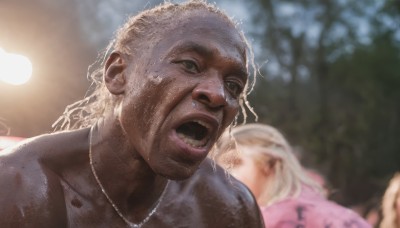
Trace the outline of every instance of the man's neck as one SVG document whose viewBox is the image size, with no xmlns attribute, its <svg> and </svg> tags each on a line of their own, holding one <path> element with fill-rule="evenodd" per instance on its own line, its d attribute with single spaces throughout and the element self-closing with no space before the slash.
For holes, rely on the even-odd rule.
<svg viewBox="0 0 400 228">
<path fill-rule="evenodd" d="M 167 183 L 167 179 L 156 174 L 153 171 L 146 162 L 128 141 L 122 130 L 118 125 L 103 122 L 95 125 L 91 130 L 89 153 L 91 157 L 91 167 L 97 180 L 100 189 L 113 207 L 117 207 L 120 212 L 130 221 L 139 221 L 147 216 L 149 212 L 158 201 Z M 127 216 L 128 214 L 133 216 Z"/>
</svg>

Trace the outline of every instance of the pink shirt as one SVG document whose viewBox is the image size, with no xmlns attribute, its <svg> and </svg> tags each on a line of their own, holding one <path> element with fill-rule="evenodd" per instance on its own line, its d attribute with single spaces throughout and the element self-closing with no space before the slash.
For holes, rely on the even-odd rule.
<svg viewBox="0 0 400 228">
<path fill-rule="evenodd" d="M 301 194 L 296 199 L 286 199 L 266 207 L 261 207 L 261 211 L 264 218 L 265 226 L 267 228 L 370 228 L 371 226 L 357 214 L 351 210 L 341 206 L 331 201 L 329 201 L 307 187 L 303 187 Z"/>
</svg>

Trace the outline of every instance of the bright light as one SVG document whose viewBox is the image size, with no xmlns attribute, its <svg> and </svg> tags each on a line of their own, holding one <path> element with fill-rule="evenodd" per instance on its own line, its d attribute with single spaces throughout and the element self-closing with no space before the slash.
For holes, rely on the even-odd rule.
<svg viewBox="0 0 400 228">
<path fill-rule="evenodd" d="M 28 58 L 24 56 L 16 54 L 10 53 L 5 52 L 4 50 L 0 48 L 0 80 L 6 83 L 14 85 L 20 85 L 26 83 L 30 78 L 32 74 L 32 64 Z"/>
</svg>

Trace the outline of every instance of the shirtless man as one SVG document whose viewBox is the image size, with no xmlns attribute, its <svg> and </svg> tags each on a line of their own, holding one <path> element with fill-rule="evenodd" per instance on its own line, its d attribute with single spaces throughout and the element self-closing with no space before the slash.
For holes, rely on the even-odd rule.
<svg viewBox="0 0 400 228">
<path fill-rule="evenodd" d="M 221 168 L 217 167 L 206 157 L 212 147 L 225 128 L 231 124 L 240 107 L 241 99 L 245 98 L 248 80 L 246 53 L 248 47 L 242 34 L 228 17 L 213 6 L 198 0 L 179 5 L 167 3 L 156 8 L 145 11 L 129 20 L 118 32 L 99 74 L 93 73 L 96 89 L 89 97 L 68 107 L 64 116 L 64 131 L 39 136 L 4 151 L 0 158 L 0 227 L 200 227 L 263 227 L 258 207 L 248 189 L 234 179 L 229 179 Z M 69 116 L 80 116 L 74 125 L 69 125 Z"/>
</svg>

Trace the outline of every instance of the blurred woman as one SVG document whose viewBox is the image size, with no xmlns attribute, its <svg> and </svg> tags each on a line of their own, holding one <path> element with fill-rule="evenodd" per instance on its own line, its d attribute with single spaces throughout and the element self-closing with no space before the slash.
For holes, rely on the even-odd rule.
<svg viewBox="0 0 400 228">
<path fill-rule="evenodd" d="M 396 174 L 395 174 L 393 178 L 391 180 L 385 192 L 383 199 L 382 205 L 383 215 L 383 219 L 380 228 L 399 228 L 400 226 L 400 172 Z"/>
<path fill-rule="evenodd" d="M 257 124 L 248 124 L 234 128 L 222 136 L 218 145 L 218 152 L 216 156 L 216 161 L 235 177 L 247 185 L 256 198 L 261 209 L 265 222 L 265 227 L 272 228 L 281 227 L 371 227 L 361 217 L 351 210 L 343 207 L 326 199 L 322 189 L 307 173 L 303 168 L 293 153 L 290 145 L 279 131 L 272 127 L 267 125 Z"/>
</svg>

